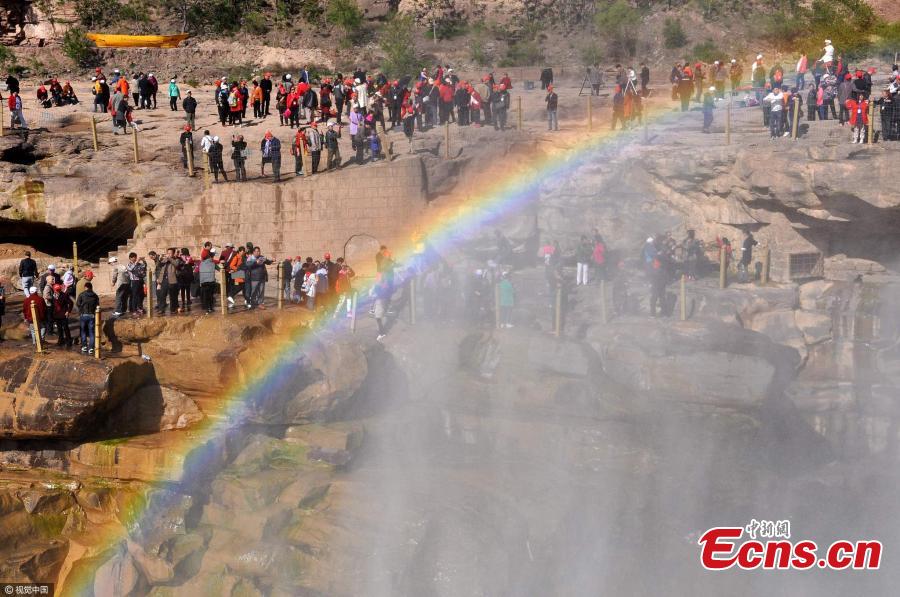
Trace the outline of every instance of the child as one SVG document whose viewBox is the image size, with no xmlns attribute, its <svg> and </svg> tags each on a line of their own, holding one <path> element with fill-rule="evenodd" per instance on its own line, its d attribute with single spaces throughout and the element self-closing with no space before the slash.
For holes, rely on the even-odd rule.
<svg viewBox="0 0 900 597">
<path fill-rule="evenodd" d="M 370 137 L 370 143 L 371 161 L 375 162 L 380 160 L 381 152 L 381 142 L 379 137 L 373 127 L 372 133 Z"/>
</svg>

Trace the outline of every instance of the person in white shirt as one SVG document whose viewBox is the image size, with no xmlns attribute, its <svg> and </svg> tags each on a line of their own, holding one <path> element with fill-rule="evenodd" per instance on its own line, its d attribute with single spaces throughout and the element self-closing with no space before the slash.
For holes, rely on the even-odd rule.
<svg viewBox="0 0 900 597">
<path fill-rule="evenodd" d="M 769 102 L 771 106 L 771 110 L 769 122 L 771 138 L 774 139 L 782 135 L 782 130 L 783 117 L 784 109 L 784 94 L 780 88 L 775 88 L 765 97 L 763 101 Z"/>
<path fill-rule="evenodd" d="M 826 68 L 830 68 L 830 67 L 833 62 L 834 48 L 830 39 L 825 39 L 824 55 L 819 60 L 823 62 Z"/>
</svg>

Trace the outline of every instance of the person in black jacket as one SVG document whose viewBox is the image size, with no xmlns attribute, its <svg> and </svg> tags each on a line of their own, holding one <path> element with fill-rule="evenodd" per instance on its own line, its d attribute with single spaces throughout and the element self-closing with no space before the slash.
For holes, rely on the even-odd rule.
<svg viewBox="0 0 900 597">
<path fill-rule="evenodd" d="M 232 152 L 231 156 L 235 169 L 235 176 L 237 181 L 239 182 L 247 180 L 246 170 L 245 166 L 247 145 L 242 135 L 233 135 L 232 140 Z"/>
<path fill-rule="evenodd" d="M 269 110 L 270 106 L 271 94 L 273 87 L 271 79 L 271 74 L 267 72 L 259 84 L 263 94 L 262 107 L 264 116 L 271 115 Z"/>
<path fill-rule="evenodd" d="M 181 160 L 184 168 L 188 168 L 188 153 L 189 151 L 192 158 L 192 162 L 195 163 L 193 159 L 194 153 L 194 146 L 192 132 L 192 127 L 189 125 L 185 125 L 179 141 L 181 149 Z"/>
<path fill-rule="evenodd" d="M 223 147 L 218 136 L 213 136 L 213 143 L 210 147 L 208 154 L 211 168 L 216 184 L 219 180 L 220 172 L 225 182 L 228 182 L 227 174 L 224 168 L 223 159 Z"/>
<path fill-rule="evenodd" d="M 98 295 L 92 290 L 92 283 L 86 282 L 84 289 L 78 296 L 76 300 L 75 305 L 80 315 L 79 319 L 81 351 L 83 353 L 93 354 L 95 341 L 95 312 L 100 303 Z"/>
<path fill-rule="evenodd" d="M 29 290 L 34 284 L 34 280 L 37 275 L 37 264 L 34 259 L 31 258 L 31 251 L 25 251 L 25 256 L 20 262 L 18 269 L 18 274 L 20 278 L 25 297 L 29 297 Z"/>
<path fill-rule="evenodd" d="M 558 106 L 558 96 L 554 90 L 553 85 L 552 84 L 547 86 L 547 93 L 545 101 L 547 105 L 548 119 L 548 130 L 553 131 L 559 131 L 557 110 Z"/>
<path fill-rule="evenodd" d="M 749 267 L 752 262 L 752 255 L 753 247 L 759 244 L 757 243 L 751 231 L 747 231 L 741 247 L 741 257 L 738 265 L 739 277 L 739 281 L 742 283 L 748 283 L 748 271 Z"/>
<path fill-rule="evenodd" d="M 197 102 L 195 98 L 192 97 L 191 91 L 187 91 L 186 96 L 182 103 L 182 107 L 185 113 L 185 118 L 187 125 L 194 129 L 195 127 L 195 114 L 197 106 Z"/>
<path fill-rule="evenodd" d="M 540 76 L 541 85 L 541 89 L 544 90 L 548 88 L 553 82 L 553 73 L 552 68 L 549 67 L 542 69 Z"/>
</svg>

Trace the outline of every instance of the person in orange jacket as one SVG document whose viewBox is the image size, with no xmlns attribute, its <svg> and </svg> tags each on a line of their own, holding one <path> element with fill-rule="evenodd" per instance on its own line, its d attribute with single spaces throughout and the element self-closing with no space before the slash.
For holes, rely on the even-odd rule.
<svg viewBox="0 0 900 597">
<path fill-rule="evenodd" d="M 263 101 L 264 97 L 263 91 L 259 83 L 255 79 L 252 83 L 252 88 L 250 98 L 253 108 L 253 118 L 262 118 L 264 113 Z"/>
<path fill-rule="evenodd" d="M 855 99 L 852 97 L 847 100 L 846 105 L 849 112 L 849 119 L 852 129 L 852 143 L 866 143 L 866 134 L 869 123 L 868 113 L 869 103 L 866 98 Z"/>
</svg>

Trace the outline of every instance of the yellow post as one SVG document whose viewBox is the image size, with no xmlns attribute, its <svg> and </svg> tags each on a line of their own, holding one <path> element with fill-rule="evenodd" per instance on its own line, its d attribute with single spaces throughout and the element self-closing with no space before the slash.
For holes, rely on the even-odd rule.
<svg viewBox="0 0 900 597">
<path fill-rule="evenodd" d="M 761 283 L 764 285 L 768 284 L 769 279 L 770 259 L 770 250 L 768 246 L 766 246 L 763 251 L 763 265 L 761 273 Z"/>
<path fill-rule="evenodd" d="M 190 149 L 186 149 L 188 172 L 189 177 L 194 177 L 194 163 L 193 152 L 192 148 Z"/>
<path fill-rule="evenodd" d="M 101 333 L 101 312 L 99 304 L 95 309 L 95 330 L 94 351 L 94 355 L 95 359 L 100 359 Z"/>
<path fill-rule="evenodd" d="M 223 316 L 227 314 L 227 279 L 228 273 L 224 265 L 221 271 L 220 283 L 221 309 L 221 313 Z"/>
<path fill-rule="evenodd" d="M 732 104 L 730 100 L 726 109 L 725 132 L 725 139 L 726 145 L 730 145 L 731 137 L 731 112 Z"/>
<path fill-rule="evenodd" d="M 558 286 L 556 291 L 555 310 L 554 334 L 558 338 L 561 334 L 561 321 L 562 299 L 562 290 L 561 286 Z"/>
<path fill-rule="evenodd" d="M 355 333 L 356 325 L 357 306 L 358 300 L 358 292 L 354 291 L 351 299 L 352 301 L 351 318 L 350 328 L 352 333 Z"/>
<path fill-rule="evenodd" d="M 141 225 L 140 220 L 140 206 L 139 202 L 137 198 L 135 198 L 133 204 L 136 219 L 135 234 L 136 239 L 142 237 Z"/>
<path fill-rule="evenodd" d="M 499 285 L 495 283 L 494 286 L 494 295 L 495 317 L 495 325 L 496 329 L 501 329 L 500 310 L 500 298 Z"/>
<path fill-rule="evenodd" d="M 133 149 L 134 159 L 134 163 L 137 164 L 139 163 L 139 154 L 138 139 L 137 130 L 133 123 L 132 125 Z"/>
<path fill-rule="evenodd" d="M 153 298 L 155 293 L 155 289 L 153 277 L 153 268 L 148 266 L 147 271 L 147 298 L 148 302 L 147 317 L 148 319 L 152 319 L 153 315 Z"/>
<path fill-rule="evenodd" d="M 91 129 L 93 148 L 94 152 L 98 151 L 99 147 L 97 130 L 96 117 L 92 115 L 91 118 Z"/>
<path fill-rule="evenodd" d="M 73 244 L 73 273 L 75 278 L 77 279 L 79 271 L 78 257 L 77 246 L 77 242 L 73 240 L 72 246 Z"/>
<path fill-rule="evenodd" d="M 606 287 L 606 280 L 601 277 L 600 284 L 601 306 L 601 316 L 603 324 L 608 323 L 607 298 Z"/>
<path fill-rule="evenodd" d="M 451 156 L 450 141 L 450 127 L 449 122 L 445 124 L 445 158 L 449 160 Z"/>
<path fill-rule="evenodd" d="M 792 118 L 792 126 L 791 130 L 792 134 L 792 138 L 796 140 L 798 137 L 798 126 L 799 112 L 800 110 L 799 105 L 800 97 L 796 94 L 793 99 L 793 106 L 794 106 Z"/>
<path fill-rule="evenodd" d="M 682 274 L 680 282 L 680 317 L 681 321 L 686 321 L 686 274 Z"/>
<path fill-rule="evenodd" d="M 283 297 L 284 293 L 283 280 L 282 281 L 283 274 L 281 264 L 276 264 L 278 265 L 277 272 L 277 287 L 278 291 L 277 298 L 277 309 L 282 311 L 283 307 Z"/>
<path fill-rule="evenodd" d="M 592 97 L 590 94 L 587 98 L 587 104 L 588 126 L 588 131 L 592 131 L 593 126 L 592 111 Z"/>
<path fill-rule="evenodd" d="M 416 322 L 416 276 L 412 276 L 409 283 L 410 286 L 409 291 L 409 323 L 414 326 Z"/>
<path fill-rule="evenodd" d="M 518 130 L 522 130 L 523 126 L 522 102 L 521 96 L 517 96 L 517 112 Z"/>
<path fill-rule="evenodd" d="M 868 131 L 868 137 L 867 141 L 870 146 L 874 143 L 874 102 L 869 101 L 869 113 L 868 120 L 869 118 Z"/>
<path fill-rule="evenodd" d="M 30 305 L 31 318 L 34 337 L 35 339 L 36 353 L 40 354 L 43 353 L 42 340 L 40 333 L 39 323 L 34 303 L 32 302 Z"/>
<path fill-rule="evenodd" d="M 726 285 L 726 253 L 725 248 L 723 245 L 720 249 L 720 256 L 719 281 L 719 285 L 720 289 L 725 289 Z"/>
</svg>

